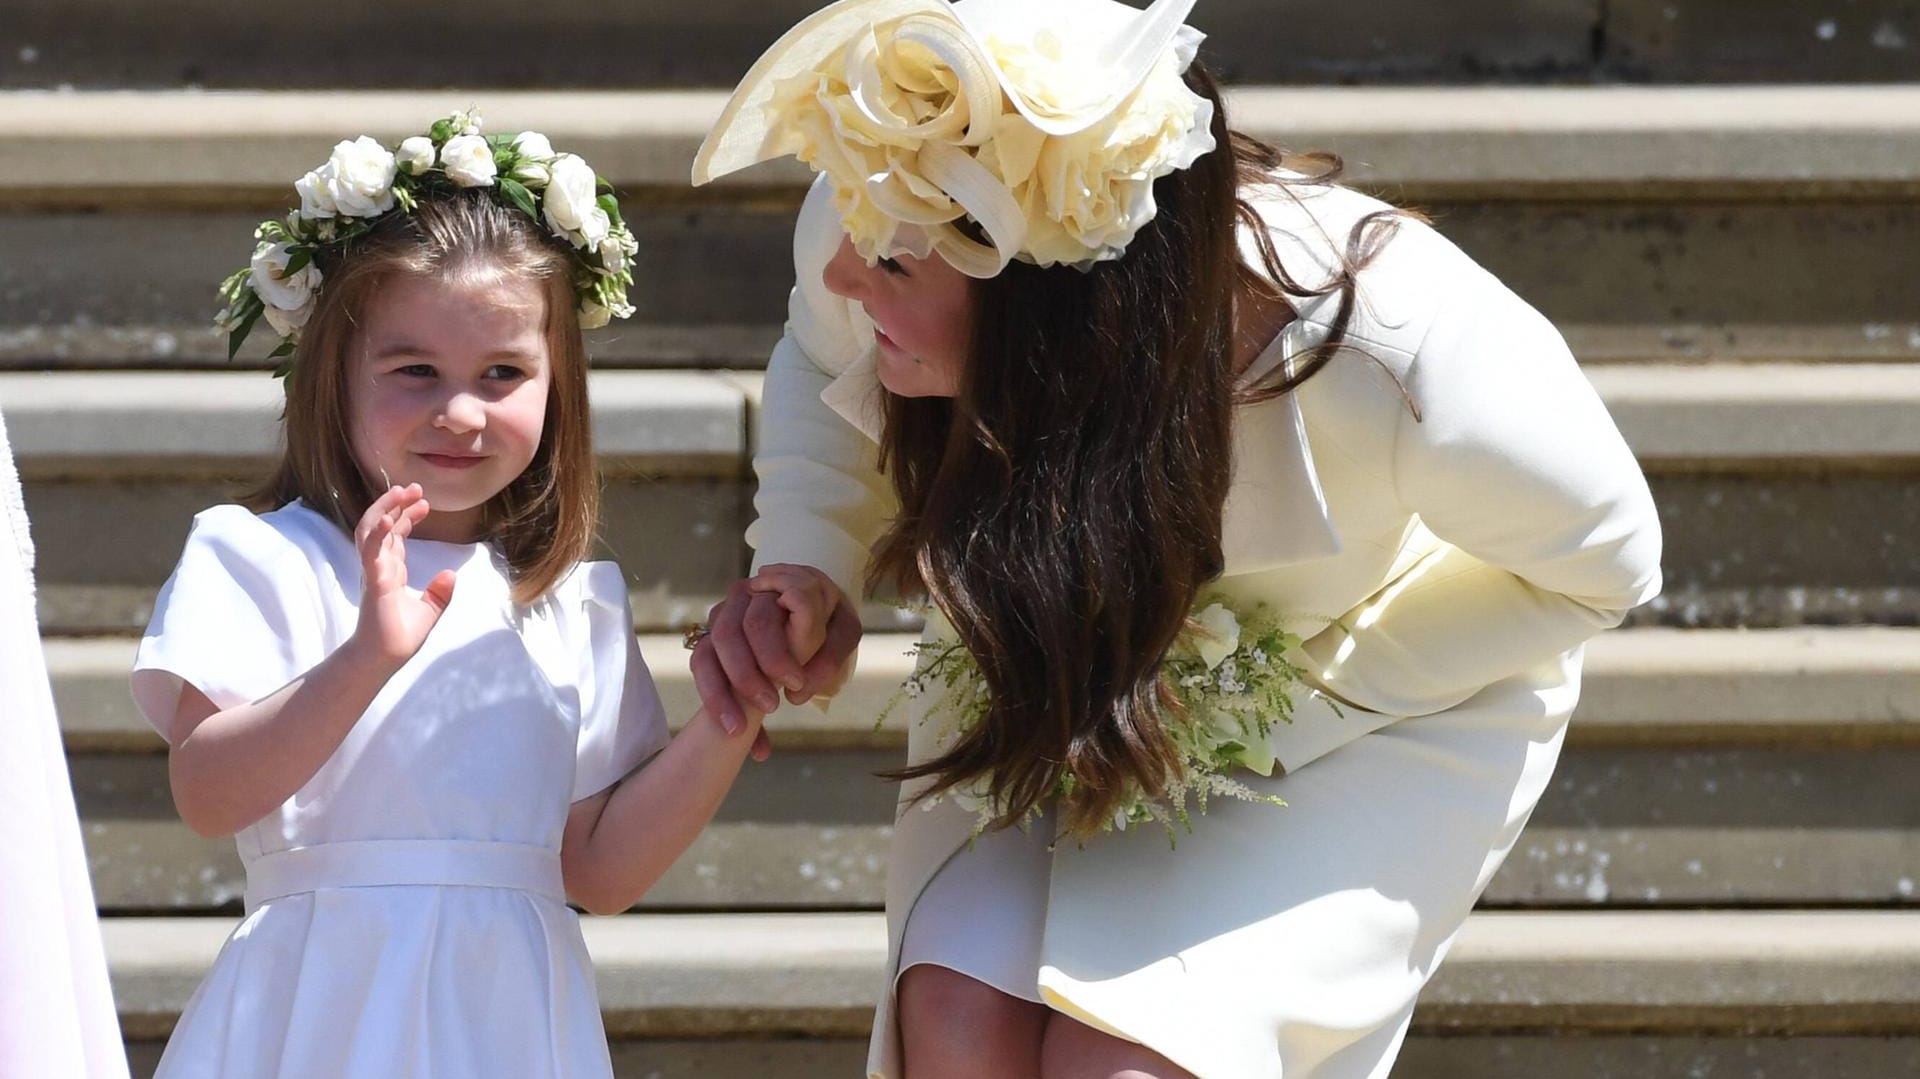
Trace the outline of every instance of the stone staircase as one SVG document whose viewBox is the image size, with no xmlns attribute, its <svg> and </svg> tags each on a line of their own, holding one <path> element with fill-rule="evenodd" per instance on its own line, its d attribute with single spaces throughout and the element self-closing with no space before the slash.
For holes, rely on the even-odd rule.
<svg viewBox="0 0 1920 1079">
<path fill-rule="evenodd" d="M 1667 595 L 1592 645 L 1584 699 L 1553 787 L 1424 999 L 1397 1075 L 1409 1079 L 1714 1075 L 1869 1079 L 1920 1070 L 1920 403 L 1920 85 L 1920 15 L 1896 0 L 1849 0 L 1820 15 L 1787 0 L 1542 0 L 1353 6 L 1204 0 L 1197 17 L 1233 80 L 1237 124 L 1290 146 L 1343 152 L 1353 182 L 1415 206 L 1562 326 L 1649 473 L 1667 530 Z M 207 0 L 161 6 L 62 0 L 0 19 L 0 391 L 39 541 L 42 622 L 126 1037 L 142 1075 L 236 916 L 242 880 L 231 844 L 195 838 L 172 814 L 160 741 L 135 717 L 124 687 L 135 636 L 198 508 L 231 498 L 271 454 L 279 392 L 253 351 L 232 367 L 207 329 L 215 283 L 244 258 L 251 224 L 286 208 L 291 181 L 349 132 L 397 138 L 436 114 L 478 103 L 495 129 L 534 128 L 583 153 L 618 183 L 643 250 L 634 322 L 593 334 L 596 439 L 609 477 L 605 545 L 629 573 L 646 654 L 676 717 L 694 709 L 677 636 L 744 567 L 759 366 L 780 328 L 801 174 L 776 165 L 695 192 L 683 180 L 726 85 L 809 0 L 582 6 L 426 1 L 399 13 L 347 0 L 307 27 L 266 6 Z M 892 799 L 871 773 L 898 761 L 902 734 L 871 720 L 906 671 L 907 620 L 873 607 L 858 682 L 829 715 L 791 708 L 775 716 L 776 757 L 746 772 L 712 829 L 633 914 L 586 921 L 621 1076 L 842 1076 L 857 1072 L 884 942 L 878 916 Z"/>
</svg>

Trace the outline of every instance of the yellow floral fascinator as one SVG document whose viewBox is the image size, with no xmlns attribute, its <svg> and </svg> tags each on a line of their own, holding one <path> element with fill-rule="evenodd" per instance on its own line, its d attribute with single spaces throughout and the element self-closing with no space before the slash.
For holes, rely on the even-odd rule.
<svg viewBox="0 0 1920 1079">
<path fill-rule="evenodd" d="M 934 252 L 967 275 L 992 278 L 1014 257 L 1043 266 L 1066 264 L 1082 268 L 1116 257 L 1155 213 L 1152 182 L 1212 151 L 1212 103 L 1187 88 L 1182 78 L 1203 36 L 1183 23 L 1195 0 L 1158 0 L 1145 10 L 1107 0 L 843 0 L 799 22 L 766 52 L 738 85 L 695 159 L 692 178 L 696 185 L 762 161 L 790 155 L 829 178 L 844 229 L 868 262 L 902 252 L 923 258 Z"/>
</svg>

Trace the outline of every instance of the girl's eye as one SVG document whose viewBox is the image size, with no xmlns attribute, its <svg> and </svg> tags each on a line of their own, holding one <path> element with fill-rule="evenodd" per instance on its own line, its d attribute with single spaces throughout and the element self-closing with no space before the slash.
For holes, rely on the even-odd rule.
<svg viewBox="0 0 1920 1079">
<path fill-rule="evenodd" d="M 526 372 L 517 367 L 511 365 L 501 364 L 488 368 L 487 377 L 504 381 L 517 381 L 527 377 Z"/>
<path fill-rule="evenodd" d="M 878 265 L 888 273 L 905 276 L 907 272 L 903 266 L 895 259 L 890 257 L 883 257 L 878 260 Z"/>
<path fill-rule="evenodd" d="M 411 377 L 432 377 L 434 370 L 429 364 L 408 364 L 395 369 L 396 373 Z"/>
</svg>

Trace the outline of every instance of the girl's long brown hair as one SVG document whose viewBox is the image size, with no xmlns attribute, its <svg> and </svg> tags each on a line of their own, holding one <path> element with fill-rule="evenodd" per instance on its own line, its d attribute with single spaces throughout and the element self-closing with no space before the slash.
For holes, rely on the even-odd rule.
<svg viewBox="0 0 1920 1079">
<path fill-rule="evenodd" d="M 282 453 L 270 480 L 248 500 L 252 509 L 269 510 L 299 499 L 350 533 L 383 487 L 383 479 L 363 475 L 352 454 L 347 418 L 360 315 L 382 284 L 404 275 L 460 280 L 536 280 L 546 299 L 545 332 L 552 367 L 542 436 L 529 467 L 483 508 L 483 537 L 496 544 L 510 565 L 515 602 L 530 604 L 554 586 L 590 550 L 596 530 L 599 484 L 590 437 L 586 352 L 575 308 L 572 257 L 541 226 L 480 190 L 449 195 L 426 195 L 415 212 L 390 215 L 341 251 L 316 262 L 325 281 L 303 332 L 286 386 Z"/>
<path fill-rule="evenodd" d="M 1356 302 L 1355 276 L 1395 227 L 1391 215 L 1372 215 L 1355 227 L 1335 278 L 1308 286 L 1287 273 L 1247 192 L 1328 184 L 1339 172 L 1339 160 L 1320 154 L 1316 173 L 1283 172 L 1280 152 L 1229 131 L 1217 85 L 1197 63 L 1187 83 L 1214 102 L 1215 152 L 1155 183 L 1156 218 L 1131 241 L 1124 256 L 1084 271 L 1014 262 L 996 278 L 974 282 L 968 365 L 954 399 L 886 397 L 881 459 L 902 509 L 875 549 L 869 581 L 936 602 L 984 673 L 991 701 L 987 717 L 939 755 L 889 775 L 896 780 L 933 777 L 927 795 L 989 776 L 1002 826 L 1020 821 L 1053 793 L 1064 771 L 1081 781 L 1060 807 L 1063 828 L 1084 835 L 1110 820 L 1130 782 L 1157 795 L 1183 767 L 1165 725 L 1177 704 L 1161 682 L 1160 667 L 1204 585 L 1222 572 L 1222 512 L 1232 475 L 1232 420 L 1234 404 L 1289 393 L 1339 351 Z M 1233 341 L 1236 290 L 1282 301 L 1339 294 L 1331 336 L 1300 362 L 1253 387 L 1236 390 Z M 1240 224 L 1259 236 L 1260 267 L 1243 263 L 1234 240 Z"/>
</svg>

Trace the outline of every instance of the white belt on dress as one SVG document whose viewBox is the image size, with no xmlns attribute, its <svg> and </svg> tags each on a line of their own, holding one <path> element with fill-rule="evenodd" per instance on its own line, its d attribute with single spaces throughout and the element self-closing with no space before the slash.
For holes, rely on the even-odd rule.
<svg viewBox="0 0 1920 1079">
<path fill-rule="evenodd" d="M 565 902 L 559 853 L 543 846 L 486 841 L 446 840 L 370 840 L 327 843 L 266 853 L 248 864 L 245 911 L 251 913 L 267 901 L 295 894 L 332 889 L 422 885 L 496 888 L 526 891 Z"/>
</svg>

